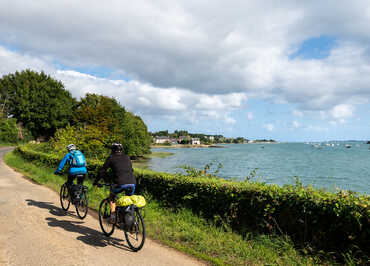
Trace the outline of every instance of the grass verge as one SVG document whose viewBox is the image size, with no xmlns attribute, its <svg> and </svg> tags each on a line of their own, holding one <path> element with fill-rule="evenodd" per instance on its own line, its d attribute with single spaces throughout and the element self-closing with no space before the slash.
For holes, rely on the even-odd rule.
<svg viewBox="0 0 370 266">
<path fill-rule="evenodd" d="M 239 235 L 212 225 L 204 219 L 198 217 L 188 210 L 182 209 L 176 210 L 166 209 L 160 206 L 160 203 L 150 198 L 150 195 L 145 195 L 148 203 L 145 209 L 145 221 L 148 236 L 152 239 L 157 240 L 167 245 L 215 265 L 304 265 L 331 264 L 330 261 L 318 256 L 313 256 L 303 255 L 295 249 L 288 237 L 271 236 L 250 234 L 247 238 L 243 238 Z M 11 152 L 4 157 L 7 164 L 21 172 L 28 178 L 38 183 L 49 187 L 58 192 L 61 185 L 65 182 L 66 177 L 53 175 L 54 169 L 49 168 L 27 162 L 22 158 Z M 100 189 L 92 187 L 91 181 L 87 180 L 84 184 L 88 186 L 89 208 L 97 209 L 101 200 L 108 195 L 108 190 Z"/>
</svg>

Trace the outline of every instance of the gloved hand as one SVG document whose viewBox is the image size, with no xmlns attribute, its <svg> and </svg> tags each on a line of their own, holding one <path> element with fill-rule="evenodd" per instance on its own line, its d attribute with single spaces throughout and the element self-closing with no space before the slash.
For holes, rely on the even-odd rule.
<svg viewBox="0 0 370 266">
<path fill-rule="evenodd" d="M 57 170 L 53 173 L 56 175 L 61 175 L 61 173 Z"/>
</svg>

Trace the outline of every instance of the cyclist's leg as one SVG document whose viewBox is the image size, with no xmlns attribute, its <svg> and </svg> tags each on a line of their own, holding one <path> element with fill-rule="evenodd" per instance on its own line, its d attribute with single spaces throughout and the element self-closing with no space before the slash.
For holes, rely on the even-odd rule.
<svg viewBox="0 0 370 266">
<path fill-rule="evenodd" d="M 111 186 L 110 197 L 109 195 L 110 202 L 111 214 L 110 221 L 111 223 L 115 223 L 116 215 L 115 211 L 116 207 L 115 200 L 116 196 L 118 193 L 116 194 L 113 188 Z"/>
<path fill-rule="evenodd" d="M 68 187 L 71 188 L 71 187 L 73 183 L 74 178 L 75 180 L 75 175 L 68 174 L 68 177 L 67 182 L 66 182 Z"/>
<path fill-rule="evenodd" d="M 82 175 L 78 175 L 77 180 L 77 184 L 82 186 L 85 178 L 86 178 L 86 174 Z"/>
</svg>

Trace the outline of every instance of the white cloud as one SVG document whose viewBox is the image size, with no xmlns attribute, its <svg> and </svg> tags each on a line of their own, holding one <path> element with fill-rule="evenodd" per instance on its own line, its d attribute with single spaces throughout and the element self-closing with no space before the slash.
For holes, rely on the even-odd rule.
<svg viewBox="0 0 370 266">
<path fill-rule="evenodd" d="M 174 115 L 179 119 L 183 119 L 195 122 L 205 119 L 223 120 L 225 123 L 232 124 L 236 122 L 233 118 L 229 116 L 230 111 L 241 106 L 246 98 L 242 93 L 219 96 L 196 93 L 176 88 L 167 89 L 154 87 L 154 86 L 136 81 L 112 80 L 95 77 L 81 73 L 77 73 L 73 71 L 66 71 L 58 70 L 56 73 L 56 78 L 62 80 L 68 90 L 70 90 L 75 97 L 79 97 L 84 96 L 86 92 L 95 93 L 116 97 L 118 101 L 130 110 L 134 110 L 140 114 L 145 115 Z"/>
<path fill-rule="evenodd" d="M 301 125 L 299 122 L 295 121 L 292 122 L 292 126 L 295 130 L 296 129 L 302 126 Z"/>
<path fill-rule="evenodd" d="M 330 113 L 334 119 L 339 119 L 337 120 L 344 119 L 351 117 L 353 115 L 354 109 L 351 105 L 345 104 L 340 104 L 335 106 L 331 109 Z"/>
<path fill-rule="evenodd" d="M 155 2 L 133 1 L 112 1 L 103 4 L 98 1 L 90 1 L 88 7 L 84 2 L 67 0 L 50 2 L 45 0 L 36 1 L 4 0 L 0 2 L 0 42 L 4 47 L 0 47 L 0 74 L 6 74 L 29 67 L 34 69 L 56 74 L 72 91 L 75 96 L 81 96 L 88 92 L 96 92 L 118 97 L 124 105 L 143 114 L 167 116 L 179 115 L 193 122 L 209 118 L 222 120 L 226 123 L 232 121 L 230 112 L 241 107 L 248 98 L 268 99 L 276 103 L 290 103 L 297 107 L 292 112 L 297 118 L 315 113 L 328 121 L 344 123 L 352 116 L 357 105 L 370 103 L 370 34 L 368 30 L 370 3 L 355 1 L 338 5 L 336 1 L 298 3 L 292 0 L 277 4 L 274 0 L 260 1 L 214 1 L 210 4 L 197 1 Z M 328 53 L 328 57 L 320 59 L 305 59 L 301 57 L 291 57 L 305 40 L 325 35 L 336 37 L 336 44 Z M 118 73 L 131 81 L 104 79 L 74 71 L 55 72 L 58 69 L 90 69 L 107 69 L 107 76 Z M 9 51 L 5 46 L 14 49 L 19 52 Z"/>
<path fill-rule="evenodd" d="M 303 117 L 304 115 L 302 111 L 297 110 L 293 110 L 292 113 L 294 116 L 299 117 Z"/>
<path fill-rule="evenodd" d="M 359 1 L 338 5 L 335 1 L 298 3 L 294 1 L 286 1 L 277 5 L 275 1 L 235 1 L 231 3 L 219 1 L 205 4 L 198 1 L 155 2 L 131 1 L 112 1 L 103 5 L 100 1 L 90 1 L 87 7 L 84 2 L 66 1 L 37 1 L 5 0 L 0 2 L 0 42 L 15 47 L 32 55 L 67 65 L 72 69 L 78 67 L 104 67 L 138 81 L 160 88 L 180 88 L 198 93 L 213 94 L 228 94 L 246 92 L 252 97 L 271 98 L 278 102 L 294 103 L 301 110 L 326 110 L 344 102 L 356 102 L 360 99 L 370 98 L 370 75 L 369 46 L 370 34 L 366 26 L 370 23 L 370 18 L 364 10 L 369 10 L 370 4 Z M 330 51 L 328 58 L 307 60 L 298 57 L 291 60 L 289 56 L 295 52 L 303 41 L 320 35 L 337 36 L 336 46 Z M 217 104 L 217 99 L 206 99 Z M 170 108 L 183 108 L 178 104 Z"/>
<path fill-rule="evenodd" d="M 123 80 L 113 80 L 106 78 L 101 78 L 72 70 L 57 70 L 52 63 L 33 56 L 25 55 L 16 52 L 12 52 L 0 46 L 0 77 L 5 74 L 28 68 L 38 71 L 47 70 L 52 77 L 62 81 L 66 89 L 70 91 L 74 97 L 82 97 L 87 93 L 96 93 L 105 95 L 116 98 L 119 102 L 129 110 L 140 115 L 150 123 L 153 117 L 158 120 L 163 119 L 173 123 L 181 121 L 188 121 L 192 123 L 198 123 L 201 121 L 208 121 L 212 120 L 227 124 L 233 124 L 237 122 L 230 114 L 231 111 L 241 107 L 248 98 L 242 93 L 235 93 L 220 95 L 210 95 L 203 93 L 198 93 L 178 88 L 162 88 L 156 87 L 150 84 L 134 80 L 127 81 Z"/>
<path fill-rule="evenodd" d="M 253 120 L 254 118 L 253 112 L 248 112 L 247 115 L 248 120 Z"/>
<path fill-rule="evenodd" d="M 273 124 L 269 123 L 268 124 L 264 124 L 263 127 L 267 130 L 271 132 L 272 131 L 276 128 L 275 127 Z"/>
</svg>

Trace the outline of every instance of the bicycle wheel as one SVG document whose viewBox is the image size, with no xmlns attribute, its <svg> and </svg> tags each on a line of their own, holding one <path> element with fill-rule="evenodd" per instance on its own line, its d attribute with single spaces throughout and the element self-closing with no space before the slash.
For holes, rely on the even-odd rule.
<svg viewBox="0 0 370 266">
<path fill-rule="evenodd" d="M 78 215 L 80 219 L 84 219 L 86 216 L 88 212 L 88 202 L 87 195 L 86 191 L 83 191 L 82 194 L 80 201 L 75 205 L 77 214 Z"/>
<path fill-rule="evenodd" d="M 129 246 L 132 250 L 136 252 L 140 250 L 143 246 L 145 241 L 146 234 L 144 222 L 142 216 L 140 212 L 140 209 L 135 209 L 135 221 L 130 231 L 124 231 L 127 242 Z"/>
<path fill-rule="evenodd" d="M 60 190 L 60 201 L 62 209 L 66 211 L 69 209 L 70 203 L 70 199 L 69 190 L 66 184 L 63 184 Z"/>
<path fill-rule="evenodd" d="M 99 222 L 102 230 L 105 235 L 108 236 L 112 235 L 115 227 L 114 224 L 110 223 L 110 218 L 111 212 L 110 203 L 108 198 L 106 198 L 100 203 L 99 212 Z"/>
</svg>

